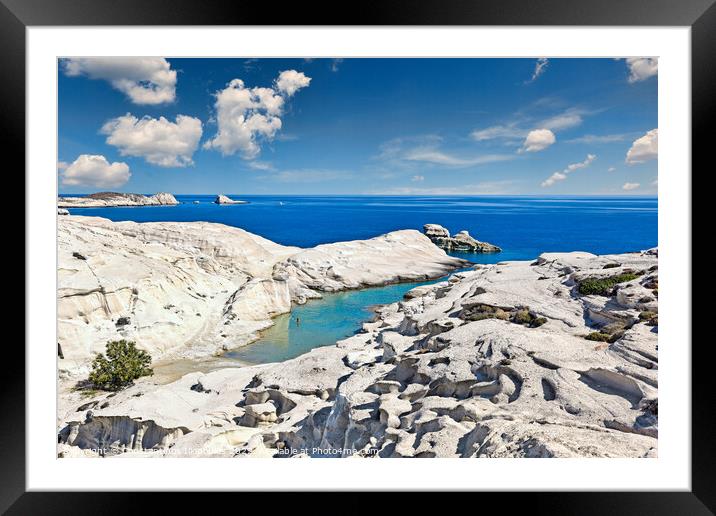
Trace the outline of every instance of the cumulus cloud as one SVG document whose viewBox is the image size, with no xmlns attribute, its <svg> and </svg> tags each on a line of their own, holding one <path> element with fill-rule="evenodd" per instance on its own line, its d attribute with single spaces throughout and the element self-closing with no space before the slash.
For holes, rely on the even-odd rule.
<svg viewBox="0 0 716 516">
<path fill-rule="evenodd" d="M 89 186 L 103 188 L 113 188 L 121 186 L 127 182 L 131 175 L 127 164 L 120 162 L 109 163 L 105 157 L 101 155 L 92 155 L 82 154 L 74 162 L 66 166 L 60 173 L 62 184 L 68 186 Z"/>
<path fill-rule="evenodd" d="M 535 81 L 537 78 L 543 74 L 549 62 L 547 58 L 540 58 L 536 61 L 534 70 L 532 76 L 530 80 L 526 81 L 527 83 Z"/>
<path fill-rule="evenodd" d="M 556 138 L 553 132 L 549 129 L 537 129 L 529 132 L 520 151 L 527 152 L 534 152 L 543 150 L 555 143 Z"/>
<path fill-rule="evenodd" d="M 623 190 L 628 191 L 632 190 L 637 189 L 640 187 L 640 183 L 638 183 L 626 182 L 622 187 Z"/>
<path fill-rule="evenodd" d="M 178 114 L 174 123 L 163 117 L 156 119 L 149 117 L 138 118 L 129 114 L 110 120 L 101 128 L 101 133 L 107 135 L 106 143 L 118 148 L 122 156 L 142 157 L 149 163 L 163 167 L 185 167 L 193 164 L 192 157 L 198 146 L 202 133 L 202 122 L 197 118 Z"/>
<path fill-rule="evenodd" d="M 63 60 L 62 65 L 64 72 L 67 76 L 85 76 L 91 79 L 98 79 L 107 81 L 116 89 L 124 93 L 135 104 L 155 105 L 175 101 L 176 71 L 171 69 L 170 64 L 166 59 L 157 57 L 103 57 L 101 58 L 70 58 Z"/>
<path fill-rule="evenodd" d="M 239 152 L 243 158 L 248 160 L 256 158 L 260 154 L 262 140 L 271 141 L 282 126 L 281 116 L 287 98 L 292 96 L 300 89 L 308 86 L 311 80 L 302 73 L 294 70 L 288 70 L 280 73 L 272 88 L 260 87 L 247 88 L 241 79 L 233 79 L 224 90 L 217 91 L 215 105 L 218 128 L 217 134 L 203 145 L 207 149 L 217 149 L 224 155 L 232 155 Z"/>
<path fill-rule="evenodd" d="M 299 89 L 309 86 L 311 79 L 301 72 L 297 72 L 296 70 L 285 70 L 287 71 L 282 71 L 276 81 L 276 88 L 280 93 L 284 93 L 289 97 L 293 96 Z"/>
<path fill-rule="evenodd" d="M 631 165 L 645 162 L 653 159 L 657 159 L 658 155 L 658 128 L 649 131 L 643 136 L 634 141 L 626 155 L 626 163 Z"/>
<path fill-rule="evenodd" d="M 642 81 L 658 74 L 658 58 L 627 58 L 626 62 L 629 72 L 628 82 L 632 83 Z"/>
<path fill-rule="evenodd" d="M 420 175 L 414 175 L 413 177 L 412 175 L 411 181 L 416 182 L 421 182 L 425 180 L 424 176 Z"/>
<path fill-rule="evenodd" d="M 587 167 L 596 159 L 596 155 L 592 154 L 588 154 L 585 160 L 581 162 L 571 164 L 561 171 L 555 172 L 547 179 L 541 183 L 541 187 L 549 187 L 560 181 L 566 179 L 568 175 L 577 170 Z"/>
</svg>

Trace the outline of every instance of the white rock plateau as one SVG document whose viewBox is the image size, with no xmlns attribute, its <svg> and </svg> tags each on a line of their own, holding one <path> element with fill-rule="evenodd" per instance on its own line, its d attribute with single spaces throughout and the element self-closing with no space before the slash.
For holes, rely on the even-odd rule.
<svg viewBox="0 0 716 516">
<path fill-rule="evenodd" d="M 93 449 L 104 448 L 106 456 L 355 457 L 656 457 L 658 425 L 656 300 L 659 292 L 656 252 L 603 256 L 580 253 L 544 254 L 535 262 L 507 262 L 455 273 L 448 280 L 414 289 L 401 301 L 380 308 L 374 321 L 363 323 L 362 333 L 285 362 L 190 373 L 163 386 L 150 376 L 119 393 L 60 400 L 58 456 L 94 456 Z M 66 359 L 81 363 L 107 339 L 125 333 L 156 353 L 191 349 L 197 340 L 207 349 L 221 341 L 220 330 L 236 336 L 267 323 L 268 317 L 308 293 L 439 274 L 458 265 L 416 231 L 400 231 L 366 241 L 326 245 L 307 250 L 283 247 L 238 229 L 212 224 L 135 224 L 69 216 L 60 218 L 60 306 Z M 620 274 L 632 274 L 604 296 L 579 294 L 579 282 L 589 278 L 610 278 Z M 610 338 L 603 342 L 584 338 L 595 332 Z M 130 317 L 130 324 L 116 327 L 118 316 Z"/>
<path fill-rule="evenodd" d="M 151 196 L 147 196 L 139 194 L 108 192 L 100 192 L 81 197 L 58 197 L 58 208 L 76 208 L 137 206 L 177 205 L 179 203 L 173 195 L 169 193 L 158 193 Z"/>
</svg>

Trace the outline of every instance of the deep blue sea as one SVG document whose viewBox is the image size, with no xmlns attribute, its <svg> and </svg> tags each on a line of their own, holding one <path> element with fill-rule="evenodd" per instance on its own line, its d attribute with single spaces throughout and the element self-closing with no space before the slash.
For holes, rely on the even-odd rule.
<svg viewBox="0 0 716 516">
<path fill-rule="evenodd" d="M 467 229 L 474 237 L 500 246 L 505 251 L 496 255 L 476 255 L 464 257 L 480 263 L 519 259 L 533 259 L 543 252 L 556 251 L 586 251 L 598 254 L 616 253 L 640 250 L 657 246 L 657 199 L 652 197 L 412 197 L 326 196 L 276 196 L 228 195 L 234 199 L 248 200 L 251 204 L 237 205 L 213 205 L 214 195 L 176 195 L 181 205 L 150 207 L 81 208 L 69 209 L 72 214 L 107 217 L 112 220 L 155 221 L 209 221 L 239 227 L 285 245 L 308 247 L 323 243 L 368 238 L 394 230 L 411 228 L 420 230 L 425 223 L 439 223 L 454 233 Z"/>
<path fill-rule="evenodd" d="M 657 245 L 657 199 L 641 197 L 396 197 L 336 196 L 274 196 L 228 195 L 234 199 L 248 200 L 248 205 L 213 205 L 214 195 L 177 195 L 179 206 L 69 209 L 72 214 L 105 217 L 115 221 L 210 221 L 238 227 L 285 245 L 308 247 L 323 243 L 368 238 L 399 229 L 421 229 L 425 223 L 439 223 L 454 233 L 467 229 L 474 237 L 503 247 L 503 253 L 477 255 L 461 253 L 457 255 L 477 263 L 533 259 L 543 252 L 586 251 L 598 254 L 619 253 L 646 249 Z M 264 332 L 259 341 L 227 353 L 226 357 L 245 363 L 262 363 L 280 361 L 295 357 L 313 348 L 328 345 L 353 334 L 371 315 L 370 306 L 398 301 L 405 292 L 418 284 L 402 284 L 326 295 L 320 300 L 311 301 L 275 319 L 275 325 Z"/>
</svg>

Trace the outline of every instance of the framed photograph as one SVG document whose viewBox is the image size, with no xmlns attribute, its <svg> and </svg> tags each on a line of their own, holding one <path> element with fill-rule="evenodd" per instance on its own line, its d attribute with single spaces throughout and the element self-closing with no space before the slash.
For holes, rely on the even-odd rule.
<svg viewBox="0 0 716 516">
<path fill-rule="evenodd" d="M 26 171 L 26 347 L 15 349 L 2 396 L 8 422 L 0 450 L 3 478 L 1 508 L 11 514 L 106 512 L 127 491 L 449 491 L 528 492 L 539 499 L 537 513 L 713 514 L 713 393 L 704 348 L 692 344 L 692 164 L 705 155 L 714 103 L 716 8 L 711 0 L 645 4 L 638 2 L 394 2 L 362 8 L 351 17 L 319 16 L 314 7 L 286 6 L 268 20 L 256 10 L 185 1 L 172 4 L 1 0 L 0 17 L 5 78 L 1 88 L 4 140 Z"/>
</svg>

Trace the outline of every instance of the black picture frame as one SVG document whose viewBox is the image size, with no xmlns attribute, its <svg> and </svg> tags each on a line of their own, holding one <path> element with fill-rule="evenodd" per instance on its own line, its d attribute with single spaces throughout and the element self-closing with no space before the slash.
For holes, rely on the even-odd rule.
<svg viewBox="0 0 716 516">
<path fill-rule="evenodd" d="M 716 0 L 473 0 L 429 0 L 418 3 L 408 0 L 340 4 L 272 3 L 270 21 L 264 18 L 265 9 L 255 9 L 243 2 L 230 3 L 213 0 L 0 0 L 0 50 L 4 77 L 0 82 L 0 131 L 6 157 L 12 156 L 17 168 L 25 166 L 25 31 L 28 26 L 97 25 L 441 25 L 482 25 L 691 26 L 692 62 L 692 168 L 706 163 L 716 104 Z M 716 480 L 712 461 L 715 457 L 714 390 L 707 382 L 712 373 L 706 354 L 712 345 L 709 339 L 692 346 L 692 488 L 690 492 L 655 492 L 511 493 L 509 505 L 527 503 L 530 513 L 543 514 L 689 514 L 713 514 L 716 509 Z M 25 492 L 25 350 L 8 342 L 3 351 L 4 362 L 14 366 L 5 368 L 1 392 L 3 421 L 0 427 L 0 510 L 12 514 L 102 514 L 134 510 L 123 501 L 127 495 L 120 493 L 75 493 Z M 131 494 L 133 507 L 149 508 L 151 494 Z M 341 505 L 349 508 L 360 504 L 358 493 L 342 498 Z M 480 494 L 480 507 L 484 510 L 486 501 L 492 501 L 489 494 Z M 666 343 L 688 349 L 689 342 Z M 212 505 L 225 500 L 212 493 Z M 678 171 L 684 175 L 694 176 L 691 171 Z M 26 184 L 26 192 L 32 190 L 32 184 Z M 494 495 L 504 501 L 506 494 Z"/>
</svg>

